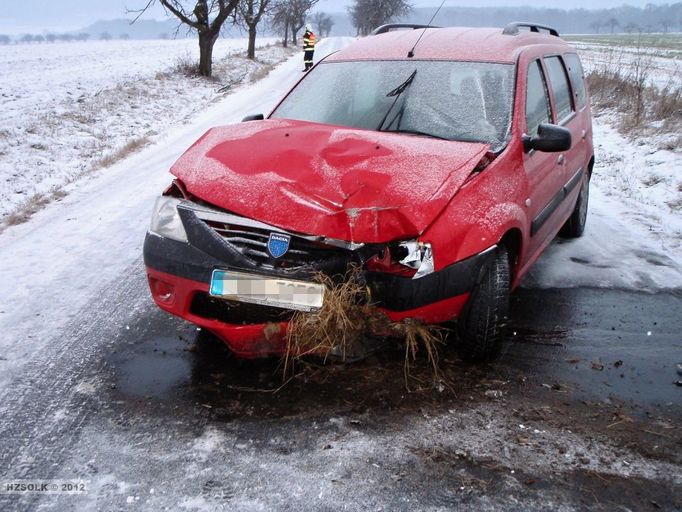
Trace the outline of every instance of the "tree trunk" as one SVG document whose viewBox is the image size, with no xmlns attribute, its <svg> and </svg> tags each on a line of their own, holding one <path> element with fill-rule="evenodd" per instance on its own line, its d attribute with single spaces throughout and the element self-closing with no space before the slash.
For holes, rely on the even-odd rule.
<svg viewBox="0 0 682 512">
<path fill-rule="evenodd" d="M 283 46 L 284 48 L 288 48 L 289 29 L 289 25 L 287 21 L 285 24 L 284 30 L 285 29 L 284 35 Z"/>
<path fill-rule="evenodd" d="M 249 31 L 247 57 L 248 59 L 255 60 L 256 36 L 257 38 L 257 27 L 255 24 L 249 27 Z"/>
<path fill-rule="evenodd" d="M 201 76 L 210 77 L 212 76 L 212 57 L 214 45 L 220 32 L 202 31 L 199 35 L 200 58 L 199 69 L 199 73 Z"/>
<path fill-rule="evenodd" d="M 298 29 L 297 29 L 294 27 L 292 27 L 292 37 L 291 41 L 294 46 L 298 45 L 297 44 L 297 37 Z"/>
</svg>

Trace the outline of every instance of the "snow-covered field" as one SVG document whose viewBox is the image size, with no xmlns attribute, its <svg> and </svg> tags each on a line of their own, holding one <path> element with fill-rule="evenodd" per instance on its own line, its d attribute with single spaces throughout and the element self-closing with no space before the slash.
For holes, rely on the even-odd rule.
<svg viewBox="0 0 682 512">
<path fill-rule="evenodd" d="M 680 52 L 673 49 L 640 47 L 636 46 L 615 46 L 605 43 L 583 42 L 576 41 L 571 43 L 579 50 L 586 71 L 606 67 L 622 67 L 629 70 L 634 70 L 636 66 L 644 67 L 649 75 L 648 83 L 660 87 L 665 87 L 671 85 L 678 85 L 682 80 L 682 63 L 679 58 Z"/>
<path fill-rule="evenodd" d="M 133 150 L 145 145 L 170 127 L 205 109 L 224 94 L 217 92 L 227 84 L 241 79 L 247 82 L 258 77 L 259 71 L 282 61 L 289 53 L 277 46 L 260 49 L 257 56 L 261 63 L 253 63 L 243 58 L 247 41 L 221 39 L 215 44 L 215 80 L 189 78 L 176 68 L 187 63 L 198 62 L 198 48 L 195 40 L 151 41 L 123 41 L 0 46 L 0 96 L 2 103 L 0 114 L 0 226 L 9 213 L 22 208 L 27 209 L 42 201 L 61 197 L 63 186 L 87 173 L 106 167 Z M 259 42 L 260 47 L 273 43 L 269 38 Z"/>
</svg>

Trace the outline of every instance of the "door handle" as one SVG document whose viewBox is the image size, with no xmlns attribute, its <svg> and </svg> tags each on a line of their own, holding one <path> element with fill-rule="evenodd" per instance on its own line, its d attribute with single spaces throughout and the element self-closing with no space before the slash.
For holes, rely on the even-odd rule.
<svg viewBox="0 0 682 512">
<path fill-rule="evenodd" d="M 565 156 L 566 155 L 562 154 L 560 156 L 559 154 L 557 161 L 558 165 L 562 165 L 562 167 L 565 163 Z"/>
</svg>

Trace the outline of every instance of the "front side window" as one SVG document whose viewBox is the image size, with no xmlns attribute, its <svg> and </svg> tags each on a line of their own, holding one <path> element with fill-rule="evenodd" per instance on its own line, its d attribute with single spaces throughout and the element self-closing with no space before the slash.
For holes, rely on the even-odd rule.
<svg viewBox="0 0 682 512">
<path fill-rule="evenodd" d="M 540 62 L 537 60 L 531 63 L 528 70 L 526 97 L 526 111 L 527 133 L 530 137 L 536 135 L 540 124 L 551 122 L 551 110 L 547 86 Z"/>
<path fill-rule="evenodd" d="M 355 61 L 322 63 L 299 84 L 273 113 L 272 118 L 285 118 L 372 130 L 403 133 L 452 140 L 490 143 L 495 148 L 502 147 L 508 139 L 513 102 L 514 66 L 509 64 L 433 61 Z"/>
<path fill-rule="evenodd" d="M 560 57 L 549 57 L 544 59 L 549 78 L 551 88 L 555 101 L 557 113 L 557 120 L 560 122 L 566 119 L 573 111 L 571 96 L 571 90 L 568 79 L 568 76 Z"/>
<path fill-rule="evenodd" d="M 586 90 L 583 67 L 577 54 L 567 54 L 565 57 L 565 62 L 568 68 L 568 69 L 576 99 L 576 104 L 580 110 L 586 106 Z"/>
</svg>

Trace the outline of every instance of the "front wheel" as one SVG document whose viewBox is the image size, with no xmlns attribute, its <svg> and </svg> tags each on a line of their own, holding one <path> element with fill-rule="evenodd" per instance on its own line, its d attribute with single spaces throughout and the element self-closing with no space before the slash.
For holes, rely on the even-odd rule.
<svg viewBox="0 0 682 512">
<path fill-rule="evenodd" d="M 491 360 L 497 356 L 504 340 L 505 327 L 509 312 L 509 302 L 511 287 L 509 254 L 504 246 L 499 246 L 496 252 L 495 259 L 485 272 L 481 281 L 472 293 L 466 314 L 458 321 L 458 352 L 462 359 L 479 362 Z"/>
<path fill-rule="evenodd" d="M 569 218 L 560 230 L 559 235 L 564 238 L 577 238 L 582 236 L 584 232 L 586 224 L 588 210 L 589 196 L 589 187 L 590 179 L 588 174 L 583 180 L 583 181 L 574 210 Z"/>
</svg>

